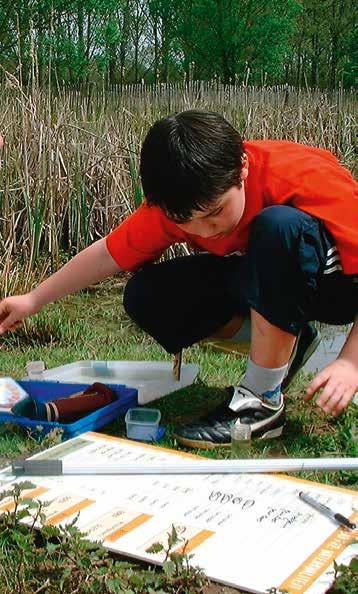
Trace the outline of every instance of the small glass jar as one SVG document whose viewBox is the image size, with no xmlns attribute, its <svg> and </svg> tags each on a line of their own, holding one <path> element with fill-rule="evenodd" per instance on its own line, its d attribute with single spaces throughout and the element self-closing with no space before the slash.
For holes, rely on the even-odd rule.
<svg viewBox="0 0 358 594">
<path fill-rule="evenodd" d="M 45 365 L 43 361 L 29 361 L 26 365 L 27 374 L 30 380 L 42 380 L 43 378 L 43 373 L 45 369 Z"/>
<path fill-rule="evenodd" d="M 237 423 L 231 426 L 231 458 L 236 459 L 249 458 L 251 455 L 251 429 L 250 425 L 237 422 Z"/>
</svg>

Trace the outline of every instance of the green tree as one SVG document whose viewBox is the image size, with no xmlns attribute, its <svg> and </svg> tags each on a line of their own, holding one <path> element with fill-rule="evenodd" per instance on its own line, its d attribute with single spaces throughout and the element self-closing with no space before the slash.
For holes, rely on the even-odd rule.
<svg viewBox="0 0 358 594">
<path fill-rule="evenodd" d="M 257 0 L 199 0 L 192 2 L 181 0 L 180 5 L 181 17 L 178 21 L 177 30 L 181 42 L 186 66 L 188 59 L 195 62 L 196 71 L 200 77 L 211 77 L 217 74 L 226 84 L 244 75 L 245 70 L 250 69 L 256 82 L 259 81 L 263 69 L 273 77 L 279 75 L 283 69 L 283 60 L 289 52 L 289 39 L 293 26 L 293 20 L 298 11 L 298 3 L 294 0 L 268 0 L 264 2 Z"/>
<path fill-rule="evenodd" d="M 356 27 L 357 5 L 353 0 L 12 0 L 0 0 L 0 64 L 18 77 L 23 83 L 48 84 L 63 80 L 71 84 L 102 80 L 112 83 L 138 82 L 142 79 L 166 82 L 186 78 L 209 80 L 214 77 L 226 83 L 237 81 L 280 83 L 287 81 L 292 84 L 335 87 L 341 82 L 349 86 L 356 83 L 357 31 Z"/>
</svg>

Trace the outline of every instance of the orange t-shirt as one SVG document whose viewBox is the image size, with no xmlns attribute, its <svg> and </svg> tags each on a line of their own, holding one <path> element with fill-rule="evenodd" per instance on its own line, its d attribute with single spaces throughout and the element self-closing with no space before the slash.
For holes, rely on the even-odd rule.
<svg viewBox="0 0 358 594">
<path fill-rule="evenodd" d="M 244 253 L 246 249 L 252 220 L 264 207 L 281 204 L 289 204 L 321 220 L 332 234 L 341 258 L 344 274 L 358 274 L 358 185 L 348 170 L 328 151 L 288 141 L 264 140 L 244 142 L 244 147 L 249 160 L 249 174 L 245 182 L 245 210 L 240 222 L 229 235 L 218 239 L 205 238 L 185 232 L 169 219 L 160 208 L 143 203 L 138 209 L 108 235 L 106 239 L 108 250 L 114 259 L 123 270 L 134 271 L 146 263 L 156 260 L 168 247 L 176 243 L 186 242 L 191 247 L 218 255 L 226 255 L 238 251 Z"/>
</svg>

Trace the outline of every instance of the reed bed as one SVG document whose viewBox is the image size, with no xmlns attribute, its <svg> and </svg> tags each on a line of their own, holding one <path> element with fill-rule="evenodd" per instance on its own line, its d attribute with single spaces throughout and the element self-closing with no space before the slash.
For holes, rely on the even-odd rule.
<svg viewBox="0 0 358 594">
<path fill-rule="evenodd" d="M 349 169 L 356 166 L 354 148 L 356 94 L 352 91 L 325 92 L 317 90 L 296 90 L 287 86 L 275 87 L 224 86 L 215 82 L 166 85 L 130 85 L 108 88 L 93 86 L 76 90 L 63 87 L 55 89 L 22 89 L 15 77 L 9 76 L 0 92 L 0 132 L 5 138 L 0 170 L 0 221 L 1 295 L 17 290 L 20 277 L 22 290 L 58 266 L 63 261 L 96 239 L 105 235 L 139 205 L 142 197 L 138 174 L 139 153 L 142 140 L 152 122 L 169 113 L 191 108 L 209 109 L 223 113 L 241 132 L 244 138 L 274 138 L 289 139 L 319 146 L 333 151 Z"/>
</svg>

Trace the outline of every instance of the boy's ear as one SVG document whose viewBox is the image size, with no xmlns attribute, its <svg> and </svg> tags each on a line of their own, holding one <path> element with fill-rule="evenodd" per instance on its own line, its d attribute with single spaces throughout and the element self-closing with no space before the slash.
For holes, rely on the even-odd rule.
<svg viewBox="0 0 358 594">
<path fill-rule="evenodd" d="M 249 170 L 249 163 L 247 155 L 244 153 L 242 157 L 242 169 L 240 175 L 241 180 L 245 180 L 248 176 Z"/>
</svg>

